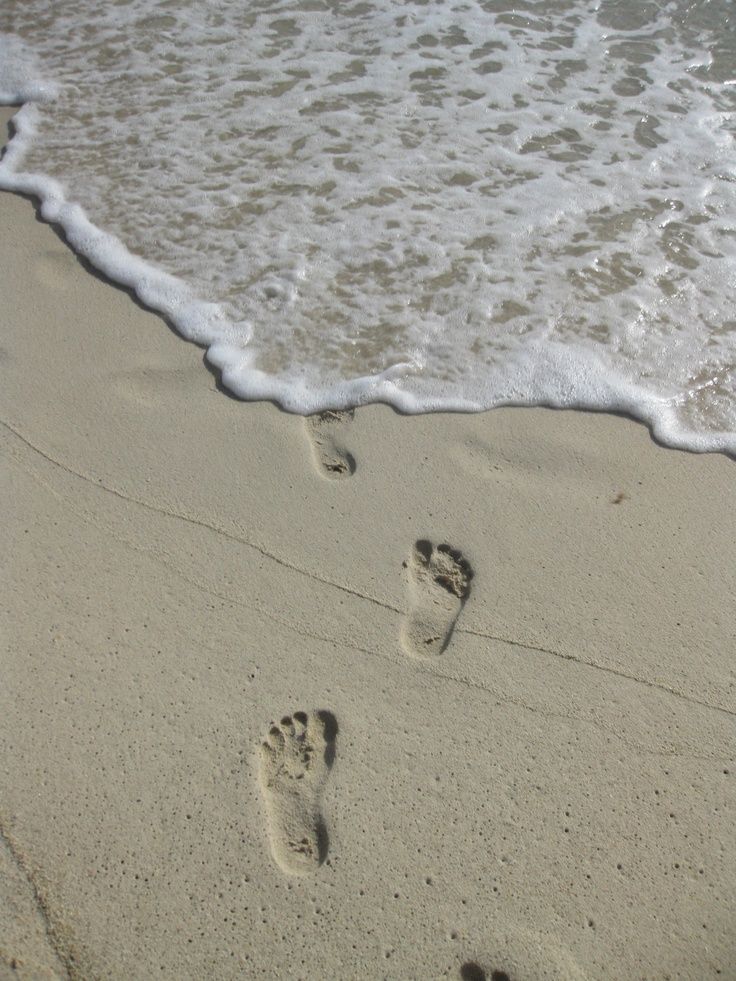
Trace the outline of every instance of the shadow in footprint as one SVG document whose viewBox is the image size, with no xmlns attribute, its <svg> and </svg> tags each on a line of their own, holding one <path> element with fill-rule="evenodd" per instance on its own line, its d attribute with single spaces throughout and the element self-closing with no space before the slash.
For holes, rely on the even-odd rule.
<svg viewBox="0 0 736 981">
<path fill-rule="evenodd" d="M 466 962 L 460 969 L 460 976 L 463 981 L 487 981 L 487 977 L 485 972 L 476 962 Z"/>
<path fill-rule="evenodd" d="M 331 768 L 335 759 L 335 745 L 339 729 L 336 717 L 330 712 L 326 710 L 318 710 L 316 714 L 323 727 L 325 743 L 325 762 L 328 768 Z"/>
<path fill-rule="evenodd" d="M 469 594 L 473 571 L 461 552 L 446 544 L 433 545 L 430 541 L 422 539 L 416 542 L 409 560 L 403 563 L 409 578 L 410 610 L 402 626 L 401 637 L 404 648 L 408 654 L 418 657 L 441 654 L 447 648 L 456 622 Z"/>
<path fill-rule="evenodd" d="M 467 962 L 460 968 L 460 976 L 463 981 L 511 981 L 510 977 L 505 971 L 495 970 L 491 973 L 490 978 L 482 967 L 475 962 Z"/>
<path fill-rule="evenodd" d="M 322 710 L 310 714 L 299 711 L 290 716 L 284 716 L 278 724 L 272 724 L 266 739 L 261 746 L 260 781 L 266 807 L 271 848 L 275 860 L 282 870 L 291 874 L 303 874 L 313 871 L 325 861 L 329 847 L 329 839 L 321 808 L 322 797 L 328 774 L 334 763 L 338 727 L 336 717 L 328 711 Z"/>
<path fill-rule="evenodd" d="M 305 425 L 310 438 L 315 462 L 319 471 L 327 478 L 338 479 L 351 476 L 356 470 L 356 463 L 354 458 L 344 445 L 344 439 L 354 416 L 354 410 L 339 411 L 335 410 L 328 410 L 305 418 Z"/>
</svg>

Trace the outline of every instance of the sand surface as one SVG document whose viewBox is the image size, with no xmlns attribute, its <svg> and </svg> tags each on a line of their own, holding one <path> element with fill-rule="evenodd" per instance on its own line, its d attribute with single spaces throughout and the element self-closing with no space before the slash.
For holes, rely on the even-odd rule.
<svg viewBox="0 0 736 981">
<path fill-rule="evenodd" d="M 0 706 L 0 978 L 164 979 L 459 979 L 504 981 L 736 978 L 736 705 L 734 461 L 658 448 L 641 424 L 605 415 L 514 408 L 478 415 L 401 416 L 383 406 L 307 423 L 266 404 L 243 404 L 220 391 L 201 354 L 125 293 L 91 274 L 24 198 L 0 194 L 0 379 L 3 500 L 3 652 Z"/>
</svg>

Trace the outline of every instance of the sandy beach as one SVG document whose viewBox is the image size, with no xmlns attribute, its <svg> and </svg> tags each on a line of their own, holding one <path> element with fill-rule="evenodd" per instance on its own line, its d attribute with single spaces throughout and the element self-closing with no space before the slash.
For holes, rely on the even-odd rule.
<svg viewBox="0 0 736 981">
<path fill-rule="evenodd" d="M 230 397 L 203 363 L 203 352 L 81 262 L 24 197 L 0 194 L 0 354 L 4 499 L 3 682 L 0 688 L 0 979 L 463 979 L 473 981 L 736 979 L 736 705 L 734 461 L 659 447 L 640 423 L 610 415 L 522 408 L 406 417 L 377 404 L 318 423 Z"/>
</svg>

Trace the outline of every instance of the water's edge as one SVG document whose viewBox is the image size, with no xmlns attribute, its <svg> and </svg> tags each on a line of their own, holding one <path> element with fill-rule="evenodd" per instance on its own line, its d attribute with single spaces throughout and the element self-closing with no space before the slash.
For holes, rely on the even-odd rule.
<svg viewBox="0 0 736 981">
<path fill-rule="evenodd" d="M 662 446 L 696 453 L 717 452 L 736 458 L 736 434 L 688 432 L 677 421 L 668 401 L 611 376 L 603 364 L 591 353 L 580 349 L 574 353 L 582 374 L 588 379 L 589 398 L 538 398 L 526 400 L 492 400 L 483 403 L 459 398 L 418 398 L 398 387 L 403 366 L 396 365 L 379 374 L 355 378 L 315 392 L 292 381 L 283 381 L 252 366 L 250 354 L 241 347 L 236 351 L 221 339 L 221 328 L 227 321 L 219 305 L 199 299 L 187 284 L 130 252 L 120 240 L 91 223 L 80 206 L 66 199 L 58 182 L 45 175 L 21 170 L 24 154 L 35 133 L 37 112 L 32 102 L 6 92 L 0 92 L 0 105 L 17 109 L 11 120 L 12 133 L 0 161 L 0 189 L 31 196 L 40 202 L 39 214 L 46 222 L 60 226 L 70 247 L 106 278 L 133 293 L 145 307 L 165 318 L 181 337 L 206 349 L 206 360 L 219 371 L 223 386 L 234 396 L 244 401 L 272 401 L 285 411 L 303 416 L 329 409 L 342 410 L 372 403 L 386 403 L 405 415 L 435 412 L 480 412 L 501 407 L 541 407 L 622 414 L 646 425 L 653 439 Z M 569 362 L 570 351 L 560 352 L 562 360 Z M 554 352 L 548 363 L 554 368 Z"/>
</svg>

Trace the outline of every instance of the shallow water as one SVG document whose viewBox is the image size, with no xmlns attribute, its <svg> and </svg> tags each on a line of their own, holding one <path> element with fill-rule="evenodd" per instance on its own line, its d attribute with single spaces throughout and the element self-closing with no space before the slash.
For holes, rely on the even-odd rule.
<svg viewBox="0 0 736 981">
<path fill-rule="evenodd" d="M 626 410 L 648 421 L 662 440 L 685 448 L 736 450 L 736 318 L 736 174 L 732 115 L 736 106 L 736 16 L 729 0 L 599 0 L 444 2 L 159 2 L 140 0 L 49 5 L 43 0 L 24 0 L 0 15 L 0 97 L 28 103 L 18 116 L 18 133 L 0 168 L 0 184 L 40 194 L 46 218 L 62 222 L 74 246 L 173 320 L 185 336 L 206 345 L 227 386 L 245 398 L 270 397 L 299 412 L 382 399 L 410 411 L 538 403 Z"/>
</svg>

